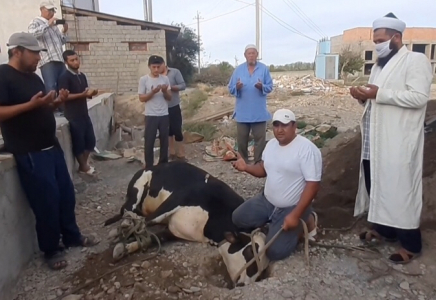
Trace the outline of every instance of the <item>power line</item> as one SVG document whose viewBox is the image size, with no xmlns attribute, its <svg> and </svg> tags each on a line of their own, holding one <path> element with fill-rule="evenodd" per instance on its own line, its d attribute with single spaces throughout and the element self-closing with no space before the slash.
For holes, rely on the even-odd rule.
<svg viewBox="0 0 436 300">
<path fill-rule="evenodd" d="M 203 23 L 209 21 L 225 16 L 236 12 L 246 8 L 247 7 L 252 5 L 254 4 L 249 4 L 240 8 L 223 14 L 213 17 L 212 18 L 201 21 L 201 23 Z M 196 23 L 192 23 L 185 26 L 191 26 L 196 24 L 197 22 Z"/>
<path fill-rule="evenodd" d="M 306 38 L 313 41 L 318 42 L 317 40 L 310 37 L 304 34 L 292 26 L 287 23 L 276 16 L 271 12 L 263 6 L 262 7 L 262 11 L 272 18 L 275 21 L 280 25 L 286 29 L 296 34 Z M 236 0 L 234 1 L 240 2 L 246 4 L 248 3 L 247 2 L 240 0 Z M 253 6 L 255 4 L 247 4 Z"/>
<path fill-rule="evenodd" d="M 315 39 L 308 36 L 304 34 L 287 23 L 279 18 L 269 11 L 266 8 L 262 7 L 262 10 L 269 16 L 274 20 L 280 25 L 286 29 L 296 34 L 306 38 L 313 41 L 317 42 L 319 41 Z"/>
<path fill-rule="evenodd" d="M 291 0 L 282 0 L 299 18 L 318 34 L 322 37 L 325 37 L 326 35 L 321 29 L 321 28 L 314 23 L 301 9 L 296 3 Z"/>
</svg>

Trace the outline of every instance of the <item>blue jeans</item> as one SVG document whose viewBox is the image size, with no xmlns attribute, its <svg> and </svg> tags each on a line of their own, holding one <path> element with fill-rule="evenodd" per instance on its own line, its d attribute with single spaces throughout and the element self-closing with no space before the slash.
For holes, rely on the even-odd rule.
<svg viewBox="0 0 436 300">
<path fill-rule="evenodd" d="M 44 82 L 46 90 L 46 93 L 50 92 L 51 90 L 55 90 L 57 94 L 58 90 L 58 80 L 60 76 L 66 69 L 65 65 L 63 62 L 53 61 L 43 65 L 40 69 Z"/>
<path fill-rule="evenodd" d="M 248 200 L 239 206 L 233 213 L 232 218 L 234 225 L 241 229 L 252 230 L 261 227 L 270 222 L 268 233 L 266 237 L 266 243 L 268 243 L 271 239 L 282 227 L 285 217 L 297 206 L 292 206 L 284 208 L 277 208 L 268 201 L 262 193 Z M 266 255 L 271 261 L 275 261 L 284 259 L 292 254 L 296 248 L 298 243 L 299 237 L 303 230 L 301 222 L 298 227 L 292 230 L 281 232 L 277 238 L 266 251 Z M 307 222 L 311 212 L 310 206 L 303 214 L 302 219 Z"/>
<path fill-rule="evenodd" d="M 48 150 L 19 155 L 14 155 L 17 165 L 18 174 L 24 191 L 35 216 L 37 237 L 40 250 L 48 257 L 61 250 L 59 246 L 61 235 L 63 243 L 67 248 L 80 243 L 81 235 L 80 231 L 76 222 L 75 211 L 75 196 L 74 187 L 68 171 L 63 152 L 60 148 L 56 146 Z"/>
</svg>

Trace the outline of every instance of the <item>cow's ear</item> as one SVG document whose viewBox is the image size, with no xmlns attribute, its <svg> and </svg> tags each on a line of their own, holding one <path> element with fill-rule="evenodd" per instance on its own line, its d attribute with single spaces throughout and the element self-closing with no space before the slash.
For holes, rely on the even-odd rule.
<svg viewBox="0 0 436 300">
<path fill-rule="evenodd" d="M 232 232 L 225 232 L 224 234 L 225 238 L 228 242 L 232 244 L 236 243 L 237 240 L 235 236 Z"/>
</svg>

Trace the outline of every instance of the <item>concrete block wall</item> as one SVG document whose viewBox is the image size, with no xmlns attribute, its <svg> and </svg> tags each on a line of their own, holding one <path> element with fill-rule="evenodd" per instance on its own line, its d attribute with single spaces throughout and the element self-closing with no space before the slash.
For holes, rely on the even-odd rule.
<svg viewBox="0 0 436 300">
<path fill-rule="evenodd" d="M 89 51 L 77 51 L 81 59 L 81 69 L 87 76 L 91 86 L 107 92 L 111 92 L 120 93 L 137 91 L 139 78 L 147 73 L 147 65 L 149 56 L 155 54 L 166 58 L 166 51 L 165 30 L 147 30 L 143 29 L 139 26 L 125 25 L 119 25 L 114 21 L 107 21 L 99 20 L 95 17 L 84 16 L 74 17 L 74 15 L 67 14 L 63 16 L 67 21 L 69 25 L 68 37 L 70 42 L 89 43 Z M 147 51 L 129 51 L 129 42 L 148 42 L 147 47 Z"/>
<path fill-rule="evenodd" d="M 0 163 L 0 240 L 2 245 L 0 248 L 0 264 L 1 268 L 0 277 L 0 299 L 15 299 L 13 288 L 22 270 L 35 254 L 39 252 L 36 237 L 34 216 L 29 206 L 18 177 L 15 161 L 12 155 L 2 155 Z M 104 150 L 109 140 L 110 134 L 109 130 L 114 112 L 114 94 L 106 93 L 93 98 L 88 104 L 89 113 L 93 124 L 99 150 Z M 76 162 L 72 152 L 72 147 L 68 121 L 64 117 L 56 118 L 57 128 L 56 134 L 63 150 L 71 178 L 76 171 Z"/>
</svg>

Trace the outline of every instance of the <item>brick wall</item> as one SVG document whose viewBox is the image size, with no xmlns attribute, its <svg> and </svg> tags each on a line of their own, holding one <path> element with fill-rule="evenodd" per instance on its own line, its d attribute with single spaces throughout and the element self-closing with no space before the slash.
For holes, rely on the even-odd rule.
<svg viewBox="0 0 436 300">
<path fill-rule="evenodd" d="M 68 35 L 69 40 L 68 49 L 74 49 L 79 54 L 81 61 L 81 71 L 87 75 L 90 86 L 109 92 L 123 93 L 128 92 L 137 92 L 138 82 L 139 78 L 147 72 L 147 67 L 148 57 L 153 54 L 166 57 L 165 30 L 143 30 L 140 26 L 126 25 L 119 25 L 114 21 L 109 21 L 99 20 L 95 17 L 75 17 L 67 13 L 64 17 L 67 21 L 69 26 Z"/>
</svg>

